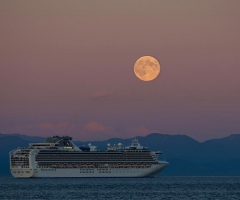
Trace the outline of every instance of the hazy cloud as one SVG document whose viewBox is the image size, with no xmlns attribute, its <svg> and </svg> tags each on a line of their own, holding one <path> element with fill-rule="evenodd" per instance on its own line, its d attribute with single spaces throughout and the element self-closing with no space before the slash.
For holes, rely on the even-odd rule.
<svg viewBox="0 0 240 200">
<path fill-rule="evenodd" d="M 52 129 L 56 126 L 54 124 L 47 122 L 42 124 L 39 126 L 43 129 Z"/>
<path fill-rule="evenodd" d="M 67 128 L 71 125 L 69 123 L 65 122 L 61 122 L 57 124 L 56 123 L 56 128 Z"/>
<path fill-rule="evenodd" d="M 141 125 L 133 128 L 128 131 L 129 133 L 129 135 L 134 136 L 144 136 L 150 133 L 150 132 L 145 126 Z"/>
<path fill-rule="evenodd" d="M 92 121 L 92 122 L 87 123 L 84 127 L 85 130 L 90 131 L 106 131 L 107 130 L 107 126 L 106 128 L 103 124 L 96 122 Z"/>
</svg>

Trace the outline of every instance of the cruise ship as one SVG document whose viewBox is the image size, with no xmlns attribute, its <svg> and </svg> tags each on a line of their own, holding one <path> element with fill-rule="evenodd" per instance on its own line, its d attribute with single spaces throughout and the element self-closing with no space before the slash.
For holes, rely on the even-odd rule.
<svg viewBox="0 0 240 200">
<path fill-rule="evenodd" d="M 124 147 L 121 143 L 111 146 L 109 143 L 104 151 L 97 150 L 97 147 L 90 144 L 85 147 L 79 147 L 74 144 L 71 137 L 67 136 L 59 137 L 61 136 L 56 136 L 45 139 L 47 140 L 42 143 L 30 143 L 28 148 L 20 148 L 13 150 L 9 153 L 10 159 L 10 169 L 13 176 L 17 178 L 54 177 L 153 177 L 160 173 L 164 168 L 168 166 L 168 162 L 158 160 L 158 156 L 162 153 L 159 151 L 151 151 L 146 147 L 144 147 L 139 144 L 137 139 L 133 139 L 131 146 Z"/>
</svg>

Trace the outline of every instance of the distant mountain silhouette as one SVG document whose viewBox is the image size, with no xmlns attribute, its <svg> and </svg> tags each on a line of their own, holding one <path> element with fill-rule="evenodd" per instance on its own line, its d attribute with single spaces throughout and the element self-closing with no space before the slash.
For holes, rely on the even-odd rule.
<svg viewBox="0 0 240 200">
<path fill-rule="evenodd" d="M 160 159 L 168 161 L 171 164 L 159 174 L 161 175 L 182 176 L 194 175 L 196 176 L 201 175 L 223 175 L 227 176 L 232 175 L 240 175 L 240 134 L 236 134 L 220 139 L 212 139 L 201 143 L 185 135 L 172 135 L 153 133 L 143 137 L 139 136 L 133 137 L 138 139 L 139 143 L 143 146 L 149 147 L 152 150 L 159 150 L 163 152 L 163 154 Z M 9 161 L 8 152 L 19 147 L 27 147 L 29 143 L 36 142 L 42 142 L 46 139 L 42 137 L 34 137 L 18 134 L 0 134 L 0 176 L 6 175 L 10 175 L 9 168 Z M 97 146 L 101 150 L 106 149 L 108 142 L 112 145 L 121 143 L 125 146 L 130 146 L 132 138 L 129 139 L 114 138 L 103 141 L 89 141 L 85 142 L 79 141 L 74 141 L 77 146 L 86 146 L 90 143 Z"/>
</svg>

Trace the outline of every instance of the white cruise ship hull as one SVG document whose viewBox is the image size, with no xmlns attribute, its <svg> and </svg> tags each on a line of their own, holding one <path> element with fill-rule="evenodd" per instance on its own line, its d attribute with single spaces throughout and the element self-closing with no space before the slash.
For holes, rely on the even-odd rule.
<svg viewBox="0 0 240 200">
<path fill-rule="evenodd" d="M 151 166 L 152 167 L 146 168 L 70 168 L 72 169 L 66 168 L 44 168 L 30 169 L 18 168 L 11 169 L 11 171 L 12 175 L 16 178 L 31 178 L 52 177 L 95 177 L 93 178 L 102 177 L 154 177 L 160 172 L 166 167 L 167 167 L 168 163 L 163 161 L 159 161 L 159 163 Z"/>
<path fill-rule="evenodd" d="M 131 146 L 123 148 L 120 142 L 117 147 L 108 147 L 108 149 L 104 151 L 97 151 L 96 147 L 89 145 L 91 147 L 86 151 L 84 151 L 71 142 L 71 137 L 65 136 L 63 137 L 56 136 L 49 138 L 43 143 L 31 143 L 29 148 L 21 148 L 10 151 L 9 155 L 10 157 L 10 169 L 13 177 L 20 178 L 55 177 L 153 177 L 160 173 L 164 168 L 168 166 L 167 162 L 158 160 L 157 157 L 162 152 L 152 152 L 141 146 L 135 138 Z"/>
</svg>

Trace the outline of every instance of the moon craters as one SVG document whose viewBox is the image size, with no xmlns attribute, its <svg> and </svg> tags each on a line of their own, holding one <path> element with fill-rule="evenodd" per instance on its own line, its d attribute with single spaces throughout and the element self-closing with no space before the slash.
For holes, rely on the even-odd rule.
<svg viewBox="0 0 240 200">
<path fill-rule="evenodd" d="M 154 58 L 150 56 L 144 56 L 140 58 L 136 61 L 136 62 L 134 66 L 134 72 L 136 76 L 140 79 L 144 81 L 150 81 L 154 79 L 159 75 L 160 71 L 160 65 L 158 61 Z"/>
</svg>

